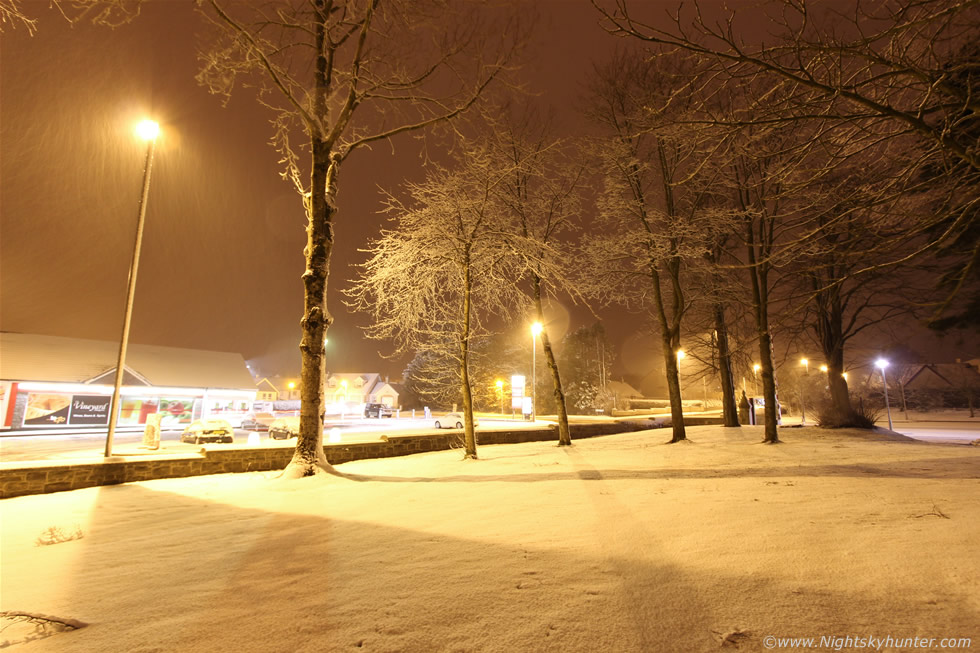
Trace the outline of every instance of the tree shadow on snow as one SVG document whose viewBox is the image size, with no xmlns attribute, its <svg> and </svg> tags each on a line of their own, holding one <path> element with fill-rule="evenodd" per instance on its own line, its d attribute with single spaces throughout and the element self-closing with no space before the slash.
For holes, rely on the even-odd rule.
<svg viewBox="0 0 980 653">
<path fill-rule="evenodd" d="M 321 515 L 292 514 L 288 492 L 277 510 L 248 509 L 134 485 L 101 488 L 86 539 L 63 545 L 84 547 L 69 577 L 58 579 L 57 599 L 49 606 L 19 606 L 75 616 L 92 624 L 86 629 L 49 638 L 40 646 L 24 645 L 22 650 L 124 650 L 137 653 L 173 651 L 331 651 L 352 649 L 414 651 L 586 650 L 635 651 L 715 650 L 726 637 L 743 640 L 756 650 L 764 637 L 867 632 L 869 627 L 883 634 L 943 634 L 967 636 L 976 616 L 965 597 L 949 595 L 936 606 L 896 591 L 884 598 L 863 596 L 856 592 L 829 590 L 819 577 L 810 584 L 791 580 L 794 550 L 771 551 L 773 575 L 745 572 L 718 559 L 700 565 L 694 552 L 682 567 L 675 556 L 657 555 L 666 540 L 690 529 L 684 523 L 664 524 L 663 532 L 646 529 L 615 497 L 592 491 L 576 510 L 583 516 L 573 531 L 594 545 L 576 548 L 548 541 L 538 522 L 526 517 L 527 531 L 513 541 L 495 542 L 492 526 L 477 520 L 465 537 L 442 534 L 439 523 L 417 530 L 383 524 L 385 511 L 373 510 L 364 522 L 330 518 L 330 501 L 324 500 Z M 433 510 L 450 524 L 457 510 L 506 512 L 506 508 L 473 495 L 464 501 L 449 492 Z M 392 502 L 430 497 L 401 487 L 390 492 Z M 866 623 L 866 614 L 882 615 L 880 622 Z"/>
</svg>

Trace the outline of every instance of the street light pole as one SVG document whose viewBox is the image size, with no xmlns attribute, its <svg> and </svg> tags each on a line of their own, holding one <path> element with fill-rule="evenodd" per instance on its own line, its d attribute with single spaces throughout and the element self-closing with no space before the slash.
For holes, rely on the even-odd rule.
<svg viewBox="0 0 980 653">
<path fill-rule="evenodd" d="M 676 353 L 677 363 L 678 391 L 681 398 L 681 405 L 683 411 L 683 396 L 681 374 L 680 365 L 681 361 L 686 355 L 683 349 L 678 349 Z"/>
<path fill-rule="evenodd" d="M 537 335 L 541 333 L 543 327 L 540 322 L 533 323 L 531 328 L 532 336 L 532 405 L 531 420 L 532 422 L 536 421 L 536 341 Z"/>
<path fill-rule="evenodd" d="M 801 380 L 800 386 L 801 408 L 801 426 L 806 426 L 805 411 L 805 381 L 808 376 L 808 358 L 804 358 L 800 361 L 805 367 L 804 379 Z"/>
<path fill-rule="evenodd" d="M 759 394 L 758 391 L 758 373 L 762 366 L 758 364 L 753 364 L 754 382 L 754 393 L 757 398 Z"/>
<path fill-rule="evenodd" d="M 883 381 L 885 402 L 886 402 L 886 411 L 888 419 L 889 430 L 893 430 L 892 418 L 891 418 L 889 401 L 885 368 L 888 366 L 888 361 L 884 359 L 879 359 L 875 362 L 881 371 Z"/>
<path fill-rule="evenodd" d="M 115 377 L 113 394 L 111 400 L 109 422 L 104 455 L 108 457 L 112 457 L 112 446 L 120 405 L 120 393 L 123 377 L 137 276 L 149 186 L 156 139 L 159 133 L 159 125 L 155 122 L 146 119 L 137 126 L 137 134 L 147 142 L 147 148 L 134 248 L 130 270 L 124 319 Z"/>
</svg>

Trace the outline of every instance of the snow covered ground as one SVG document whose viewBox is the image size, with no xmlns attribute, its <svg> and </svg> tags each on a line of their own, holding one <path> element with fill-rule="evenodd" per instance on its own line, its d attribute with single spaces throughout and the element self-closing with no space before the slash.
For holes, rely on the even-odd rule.
<svg viewBox="0 0 980 653">
<path fill-rule="evenodd" d="M 665 446 L 668 431 L 658 430 L 576 441 L 574 448 L 560 449 L 549 443 L 484 446 L 479 461 L 462 462 L 458 450 L 339 465 L 346 477 L 324 476 L 287 482 L 265 473 L 172 479 L 0 501 L 2 556 L 0 609 L 77 619 L 88 626 L 15 646 L 17 651 L 248 652 L 286 651 L 598 651 L 835 650 L 833 637 L 893 637 L 876 650 L 914 650 L 894 643 L 898 638 L 935 638 L 934 651 L 942 638 L 971 638 L 973 650 L 980 646 L 980 448 L 913 441 L 887 432 L 826 431 L 812 427 L 784 429 L 782 446 L 762 446 L 760 427 L 690 427 L 691 442 Z M 77 525 L 84 538 L 38 547 L 34 541 L 52 526 L 71 534 Z M 0 633 L 0 646 L 30 633 L 19 621 Z M 814 636 L 812 643 L 771 640 Z"/>
</svg>

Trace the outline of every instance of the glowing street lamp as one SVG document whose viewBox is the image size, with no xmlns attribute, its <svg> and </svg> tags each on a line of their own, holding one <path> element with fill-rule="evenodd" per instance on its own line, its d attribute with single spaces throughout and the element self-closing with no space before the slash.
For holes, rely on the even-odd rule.
<svg viewBox="0 0 980 653">
<path fill-rule="evenodd" d="M 112 446 L 120 405 L 120 391 L 123 378 L 134 297 L 145 217 L 146 206 L 156 139 L 159 134 L 159 124 L 150 120 L 144 120 L 136 126 L 136 134 L 147 142 L 147 146 L 141 195 L 139 203 L 138 217 L 134 247 L 129 276 L 127 295 L 121 339 L 117 362 L 113 393 L 110 405 L 110 414 L 104 455 L 109 458 L 112 454 Z"/>
<path fill-rule="evenodd" d="M 292 400 L 293 398 L 293 392 L 296 386 L 295 382 L 291 381 L 287 383 L 287 387 L 289 391 L 289 399 Z"/>
<path fill-rule="evenodd" d="M 531 327 L 532 339 L 532 403 L 531 420 L 536 421 L 536 339 L 543 329 L 543 325 L 539 322 L 534 322 Z"/>
<path fill-rule="evenodd" d="M 821 365 L 819 369 L 820 369 L 821 372 L 826 373 L 827 373 L 829 368 L 828 367 L 827 365 Z"/>
<path fill-rule="evenodd" d="M 806 426 L 805 415 L 805 378 L 801 379 L 800 386 L 801 408 L 801 426 Z M 805 366 L 805 370 L 804 377 L 808 376 L 809 362 L 807 358 L 801 358 L 801 364 Z"/>
<path fill-rule="evenodd" d="M 876 366 L 880 369 L 882 376 L 884 389 L 884 393 L 886 405 L 886 411 L 888 418 L 889 430 L 893 430 L 892 418 L 891 418 L 886 375 L 885 370 L 888 365 L 888 361 L 882 358 L 881 358 L 876 361 Z"/>
<path fill-rule="evenodd" d="M 758 373 L 761 368 L 761 364 L 753 364 L 754 382 L 754 391 L 756 396 L 758 396 Z"/>
</svg>

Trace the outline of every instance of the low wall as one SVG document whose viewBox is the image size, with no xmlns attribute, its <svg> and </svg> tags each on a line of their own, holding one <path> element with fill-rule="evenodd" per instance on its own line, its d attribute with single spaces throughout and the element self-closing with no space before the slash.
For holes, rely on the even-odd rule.
<svg viewBox="0 0 980 653">
<path fill-rule="evenodd" d="M 156 479 L 283 469 L 291 459 L 295 447 L 285 444 L 280 447 L 254 447 L 229 445 L 192 454 L 166 455 L 147 455 L 55 463 L 47 461 L 4 464 L 0 469 L 0 498 L 55 492 L 98 486 Z M 324 451 L 328 461 L 337 464 L 363 459 L 392 457 L 462 447 L 462 432 L 448 431 L 429 435 L 400 435 L 384 436 L 376 441 L 345 444 L 324 444 Z M 478 443 L 482 445 L 557 440 L 557 426 L 532 429 L 510 430 L 477 430 Z M 570 425 L 571 438 L 578 439 L 639 430 L 647 427 L 627 422 Z"/>
</svg>

